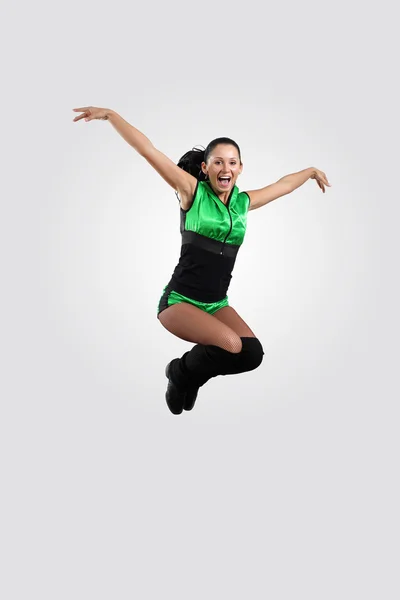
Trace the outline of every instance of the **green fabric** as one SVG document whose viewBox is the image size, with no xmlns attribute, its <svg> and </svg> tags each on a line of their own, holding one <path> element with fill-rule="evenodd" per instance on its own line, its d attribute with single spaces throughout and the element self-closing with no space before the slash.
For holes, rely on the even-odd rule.
<svg viewBox="0 0 400 600">
<path fill-rule="evenodd" d="M 249 195 L 245 192 L 240 192 L 236 185 L 234 187 L 228 206 L 223 203 L 214 192 L 208 182 L 202 181 L 198 183 L 197 191 L 192 204 L 189 210 L 185 211 L 185 230 L 194 232 L 217 240 L 228 244 L 241 245 L 245 235 L 247 223 L 247 215 L 250 202 Z M 232 231 L 231 228 L 231 218 L 232 220 Z"/>
<path fill-rule="evenodd" d="M 194 300 L 178 293 L 173 291 L 172 290 L 168 296 L 168 306 L 178 303 L 185 302 L 189 303 L 212 315 L 218 310 L 226 306 L 229 306 L 228 296 L 221 300 L 217 302 L 207 303 Z M 163 292 L 164 292 L 167 286 L 165 286 Z M 159 311 L 159 305 L 158 307 L 157 314 Z"/>
</svg>

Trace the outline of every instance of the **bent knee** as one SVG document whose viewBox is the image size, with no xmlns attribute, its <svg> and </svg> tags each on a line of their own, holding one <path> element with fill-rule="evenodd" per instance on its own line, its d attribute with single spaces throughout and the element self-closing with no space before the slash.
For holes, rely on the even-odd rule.
<svg viewBox="0 0 400 600">
<path fill-rule="evenodd" d="M 242 350 L 243 347 L 242 340 L 238 335 L 230 335 L 229 337 L 225 337 L 223 341 L 222 346 L 225 350 L 234 354 L 239 354 Z"/>
<path fill-rule="evenodd" d="M 263 360 L 264 352 L 262 345 L 259 339 L 255 337 L 241 337 L 242 345 L 242 365 L 246 371 L 254 370 L 260 366 Z"/>
</svg>

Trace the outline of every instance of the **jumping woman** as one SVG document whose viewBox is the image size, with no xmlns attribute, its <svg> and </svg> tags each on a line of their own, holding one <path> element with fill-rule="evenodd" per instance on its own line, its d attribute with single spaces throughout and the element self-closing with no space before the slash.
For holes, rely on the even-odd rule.
<svg viewBox="0 0 400 600">
<path fill-rule="evenodd" d="M 184 340 L 195 344 L 194 348 L 168 363 L 165 372 L 168 382 L 166 394 L 167 405 L 172 413 L 178 415 L 193 408 L 200 387 L 213 377 L 220 375 L 237 374 L 256 369 L 262 363 L 264 351 L 258 338 L 228 302 L 227 293 L 237 254 L 245 235 L 248 211 L 259 208 L 273 200 L 290 193 L 310 179 L 315 179 L 322 191 L 330 185 L 325 174 L 316 168 L 310 168 L 288 175 L 261 189 L 241 193 L 235 184 L 243 168 L 239 146 L 229 138 L 218 138 L 209 143 L 204 151 L 195 148 L 184 155 L 177 165 L 155 147 L 148 138 L 113 110 L 93 107 L 73 108 L 82 114 L 75 117 L 73 121 L 109 120 L 118 133 L 154 168 L 175 191 L 180 204 L 182 244 L 180 258 L 169 282 L 164 288 L 158 306 L 157 316 L 162 325 L 171 333 Z"/>
</svg>

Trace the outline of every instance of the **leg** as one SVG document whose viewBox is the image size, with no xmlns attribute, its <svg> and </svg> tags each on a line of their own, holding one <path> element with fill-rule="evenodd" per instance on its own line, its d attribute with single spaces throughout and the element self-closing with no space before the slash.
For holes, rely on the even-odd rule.
<svg viewBox="0 0 400 600">
<path fill-rule="evenodd" d="M 220 375 L 236 372 L 235 361 L 242 349 L 242 341 L 238 335 L 226 325 L 203 310 L 187 302 L 180 302 L 163 309 L 158 315 L 159 321 L 169 331 L 181 339 L 196 343 L 190 352 L 186 352 L 181 358 L 174 359 L 167 365 L 166 374 L 169 381 L 166 397 L 167 403 L 171 411 L 175 414 L 180 414 L 183 409 L 191 410 L 194 405 L 199 387 L 203 385 L 211 378 Z"/>
<path fill-rule="evenodd" d="M 238 314 L 233 307 L 228 306 L 224 307 L 213 314 L 213 316 L 221 322 L 228 326 L 231 330 L 235 331 L 239 336 L 244 337 L 256 337 L 255 335 L 249 327 L 245 322 Z"/>
<path fill-rule="evenodd" d="M 242 350 L 238 358 L 238 372 L 250 371 L 256 369 L 261 363 L 263 359 L 264 351 L 260 342 L 253 332 L 245 322 L 231 306 L 226 306 L 215 312 L 213 316 L 225 324 L 238 334 L 241 338 L 242 344 Z"/>
<path fill-rule="evenodd" d="M 159 314 L 159 320 L 165 328 L 179 338 L 196 343 L 190 352 L 186 352 L 181 359 L 174 359 L 170 364 L 170 378 L 176 387 L 184 391 L 204 385 L 209 379 L 218 375 L 236 374 L 257 368 L 261 363 L 264 352 L 260 343 L 253 333 L 235 311 L 230 307 L 225 307 L 211 315 L 191 304 L 184 302 L 169 306 Z M 216 317 L 216 314 L 224 318 L 226 323 Z"/>
<path fill-rule="evenodd" d="M 166 397 L 169 408 L 175 414 L 180 414 L 184 408 L 189 411 L 193 407 L 197 394 L 197 390 L 211 378 L 220 375 L 235 374 L 255 369 L 261 364 L 263 352 L 260 342 L 235 311 L 226 306 L 218 311 L 237 331 L 216 317 L 187 302 L 180 302 L 162 310 L 157 316 L 164 327 L 179 338 L 196 343 L 190 352 L 186 352 L 180 359 L 175 359 L 168 364 L 166 374 L 169 380 L 169 384 Z"/>
<path fill-rule="evenodd" d="M 204 345 L 214 345 L 227 351 L 233 353 L 239 353 L 242 348 L 242 343 L 239 334 L 227 324 L 219 320 L 216 320 L 213 316 L 191 304 L 182 302 L 170 306 L 161 312 L 158 317 L 160 322 L 167 330 L 183 340 Z M 226 309 L 221 309 L 221 312 Z"/>
</svg>

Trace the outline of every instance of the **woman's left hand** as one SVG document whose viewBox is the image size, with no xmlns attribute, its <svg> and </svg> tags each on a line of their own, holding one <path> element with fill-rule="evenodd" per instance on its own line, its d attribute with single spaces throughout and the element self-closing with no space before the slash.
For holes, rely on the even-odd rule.
<svg viewBox="0 0 400 600">
<path fill-rule="evenodd" d="M 314 169 L 314 171 L 312 175 L 311 174 L 311 179 L 315 179 L 322 190 L 324 194 L 325 192 L 325 186 L 331 187 L 331 185 L 328 180 L 326 174 L 321 171 L 317 169 Z"/>
</svg>

